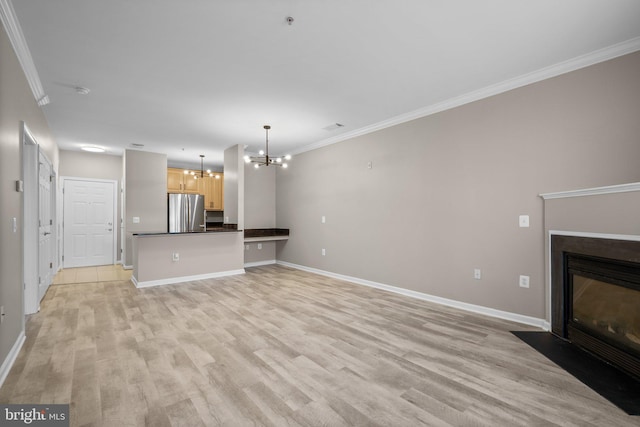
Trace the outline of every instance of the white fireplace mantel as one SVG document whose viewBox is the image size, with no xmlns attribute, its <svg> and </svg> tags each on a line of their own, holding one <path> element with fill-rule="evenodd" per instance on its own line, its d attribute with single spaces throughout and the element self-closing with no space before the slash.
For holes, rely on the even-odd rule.
<svg viewBox="0 0 640 427">
<path fill-rule="evenodd" d="M 538 195 L 545 200 L 552 199 L 587 196 L 618 193 L 640 191 L 640 182 L 634 182 L 636 183 L 631 183 L 616 185 L 591 188 L 549 193 L 545 193 Z"/>
</svg>

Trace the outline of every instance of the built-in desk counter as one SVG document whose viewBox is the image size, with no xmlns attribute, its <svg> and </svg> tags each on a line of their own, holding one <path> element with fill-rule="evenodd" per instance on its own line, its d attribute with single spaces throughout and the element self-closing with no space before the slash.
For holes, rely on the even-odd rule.
<svg viewBox="0 0 640 427">
<path fill-rule="evenodd" d="M 206 232 L 184 233 L 155 233 L 133 234 L 133 268 L 132 281 L 136 287 L 144 287 L 192 281 L 244 273 L 244 246 L 242 230 L 227 228 L 222 228 Z"/>
<path fill-rule="evenodd" d="M 244 229 L 244 242 L 247 243 L 252 242 L 275 241 L 284 240 L 288 240 L 289 236 L 289 229 L 273 228 L 263 228 L 259 229 Z"/>
</svg>

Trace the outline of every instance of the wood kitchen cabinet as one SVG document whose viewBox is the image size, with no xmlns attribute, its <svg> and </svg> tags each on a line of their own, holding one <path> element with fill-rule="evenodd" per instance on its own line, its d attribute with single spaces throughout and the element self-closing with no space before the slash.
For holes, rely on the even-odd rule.
<svg viewBox="0 0 640 427">
<path fill-rule="evenodd" d="M 173 168 L 167 168 L 167 193 L 178 193 L 201 194 L 205 196 L 205 210 L 220 211 L 224 210 L 223 183 L 224 177 L 223 173 L 213 173 L 213 177 L 207 176 L 195 178 L 189 174 L 185 174 L 183 169 Z"/>
<path fill-rule="evenodd" d="M 167 191 L 170 193 L 178 193 L 201 194 L 198 187 L 198 181 L 201 179 L 195 179 L 191 174 L 185 174 L 183 169 L 175 168 L 167 168 Z"/>
<path fill-rule="evenodd" d="M 205 210 L 221 211 L 224 210 L 223 201 L 223 182 L 224 178 L 222 173 L 214 173 L 214 177 L 205 177 L 202 181 L 202 185 L 205 197 Z"/>
</svg>

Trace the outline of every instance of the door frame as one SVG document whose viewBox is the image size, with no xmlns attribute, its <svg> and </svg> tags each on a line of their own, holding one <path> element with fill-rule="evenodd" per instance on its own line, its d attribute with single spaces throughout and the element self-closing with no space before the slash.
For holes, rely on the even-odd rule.
<svg viewBox="0 0 640 427">
<path fill-rule="evenodd" d="M 102 183 L 109 183 L 113 184 L 113 225 L 112 229 L 113 241 L 113 264 L 116 264 L 118 259 L 117 256 L 117 228 L 116 223 L 118 218 L 117 211 L 118 204 L 117 199 L 119 189 L 117 180 L 88 178 L 67 176 L 61 176 L 60 178 L 62 193 L 62 212 L 61 216 L 62 228 L 61 232 L 62 250 L 62 268 L 64 268 L 64 239 L 65 229 L 64 220 L 65 214 L 64 197 L 65 185 L 67 180 Z"/>
<path fill-rule="evenodd" d="M 41 209 L 39 193 L 40 189 L 39 183 L 41 162 L 40 161 L 40 155 L 48 163 L 49 169 L 49 180 L 50 184 L 49 195 L 50 213 L 50 236 L 48 248 L 51 257 L 50 280 L 46 285 L 45 291 L 40 295 L 43 284 L 40 281 L 42 277 L 40 267 L 40 253 L 38 253 L 38 304 L 44 296 L 49 287 L 53 282 L 54 275 L 57 271 L 53 265 L 53 261 L 57 259 L 56 250 L 56 235 L 55 228 L 56 218 L 55 211 L 56 207 L 55 202 L 55 188 L 56 184 L 54 179 L 56 175 L 53 168 L 53 164 L 38 144 L 38 168 L 37 172 L 38 188 L 38 219 L 40 216 L 40 209 Z M 38 229 L 38 247 L 40 247 L 39 242 L 39 226 Z"/>
<path fill-rule="evenodd" d="M 39 268 L 38 215 L 39 217 L 38 177 L 39 147 L 33 135 L 29 130 L 25 122 L 21 122 L 20 142 L 22 151 L 22 178 L 23 184 L 22 213 L 23 269 L 23 302 L 25 314 L 32 314 L 39 311 L 39 286 L 38 282 Z"/>
</svg>

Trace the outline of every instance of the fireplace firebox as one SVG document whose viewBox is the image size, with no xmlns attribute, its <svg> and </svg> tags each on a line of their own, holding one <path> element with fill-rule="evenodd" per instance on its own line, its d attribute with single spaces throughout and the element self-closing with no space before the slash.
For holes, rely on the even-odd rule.
<svg viewBox="0 0 640 427">
<path fill-rule="evenodd" d="M 592 353 L 640 380 L 640 242 L 636 241 L 553 235 L 551 240 L 552 272 L 552 332 L 557 335 Z"/>
</svg>

